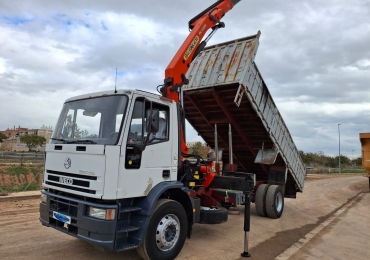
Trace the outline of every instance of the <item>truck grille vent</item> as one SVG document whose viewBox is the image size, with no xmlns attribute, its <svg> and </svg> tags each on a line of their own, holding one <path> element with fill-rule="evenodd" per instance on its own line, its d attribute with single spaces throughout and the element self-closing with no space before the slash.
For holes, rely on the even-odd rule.
<svg viewBox="0 0 370 260">
<path fill-rule="evenodd" d="M 82 179 L 93 180 L 97 180 L 97 177 L 95 176 L 91 176 L 76 174 L 61 172 L 57 171 L 47 170 L 46 172 L 50 174 L 59 175 L 59 176 L 72 177 Z"/>
<path fill-rule="evenodd" d="M 77 146 L 76 149 L 76 151 L 86 151 L 86 146 Z"/>
<path fill-rule="evenodd" d="M 56 211 L 63 214 L 73 217 L 77 217 L 78 207 L 78 203 L 76 202 L 65 199 L 60 198 L 51 196 L 50 199 L 50 211 Z"/>
<path fill-rule="evenodd" d="M 49 185 L 57 187 L 61 187 L 61 188 L 73 190 L 83 192 L 92 194 L 96 194 L 96 191 L 87 189 L 81 188 L 78 187 L 65 185 L 57 183 L 47 181 L 45 182 L 48 186 Z"/>
<path fill-rule="evenodd" d="M 50 196 L 49 220 L 50 222 L 49 224 L 55 228 L 62 231 L 62 232 L 66 232 L 70 234 L 70 235 L 77 236 L 78 230 L 78 225 L 79 223 L 77 222 L 78 210 L 79 206 L 77 202 L 55 196 Z M 58 220 L 53 218 L 53 211 L 66 215 L 71 217 L 71 224 L 67 225 L 66 225 L 62 222 Z"/>
<path fill-rule="evenodd" d="M 73 180 L 72 186 L 73 185 L 84 187 L 88 187 L 86 188 L 90 187 L 90 183 L 87 181 L 85 181 L 74 179 Z M 62 178 L 58 176 L 48 175 L 48 180 L 58 182 L 63 182 L 59 180 Z"/>
</svg>

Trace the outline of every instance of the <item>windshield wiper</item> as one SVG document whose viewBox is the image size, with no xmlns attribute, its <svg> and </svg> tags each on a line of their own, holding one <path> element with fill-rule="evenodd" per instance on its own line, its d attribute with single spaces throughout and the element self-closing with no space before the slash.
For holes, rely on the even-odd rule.
<svg viewBox="0 0 370 260">
<path fill-rule="evenodd" d="M 70 141 L 63 139 L 54 138 L 50 138 L 50 139 L 60 141 L 65 143 L 66 144 L 80 143 L 93 144 L 98 144 L 95 141 L 91 140 L 80 140 Z"/>
<path fill-rule="evenodd" d="M 77 140 L 75 141 L 65 141 L 69 144 L 76 143 L 82 143 L 93 144 L 97 144 L 95 141 L 91 140 Z"/>
<path fill-rule="evenodd" d="M 49 138 L 52 140 L 61 141 L 65 143 L 68 143 L 68 141 L 64 139 L 53 138 Z"/>
</svg>

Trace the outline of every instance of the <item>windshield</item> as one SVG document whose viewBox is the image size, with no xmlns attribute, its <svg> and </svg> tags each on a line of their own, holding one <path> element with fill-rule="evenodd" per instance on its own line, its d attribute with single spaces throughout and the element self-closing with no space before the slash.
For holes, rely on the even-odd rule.
<svg viewBox="0 0 370 260">
<path fill-rule="evenodd" d="M 51 139 L 51 143 L 73 143 L 96 144 L 100 144 L 113 145 L 117 143 L 122 123 L 124 116 L 128 98 L 125 96 L 116 95 L 114 96 L 106 96 L 73 101 L 65 103 L 60 116 L 55 130 Z"/>
</svg>

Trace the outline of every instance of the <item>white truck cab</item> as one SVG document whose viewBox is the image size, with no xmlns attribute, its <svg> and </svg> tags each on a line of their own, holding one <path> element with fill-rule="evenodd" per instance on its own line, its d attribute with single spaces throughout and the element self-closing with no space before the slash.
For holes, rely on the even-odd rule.
<svg viewBox="0 0 370 260">
<path fill-rule="evenodd" d="M 161 257 L 165 254 L 171 259 L 180 251 L 187 235 L 190 236 L 192 223 L 199 222 L 199 199 L 189 197 L 185 185 L 178 180 L 179 158 L 179 136 L 178 103 L 166 98 L 151 93 L 135 90 L 120 90 L 95 93 L 79 96 L 66 100 L 50 142 L 46 147 L 46 155 L 42 194 L 40 205 L 40 220 L 43 225 L 54 228 L 84 240 L 103 250 L 112 251 L 121 251 L 133 248 L 151 248 L 155 252 L 141 254 Z M 145 242 L 149 234 L 154 234 L 157 230 L 151 231 L 149 224 L 155 216 L 160 219 L 155 221 L 162 223 L 166 220 L 166 226 L 161 228 L 161 238 L 150 238 L 150 242 Z M 167 209 L 173 214 L 168 214 Z"/>
<path fill-rule="evenodd" d="M 116 93 L 112 91 L 95 93 L 71 98 L 65 102 L 50 143 L 46 147 L 47 156 L 45 167 L 44 188 L 56 188 L 61 191 L 83 196 L 100 199 L 119 199 L 146 196 L 154 186 L 163 181 L 177 181 L 178 145 L 178 131 L 176 103 L 157 95 L 145 92 L 132 90 L 121 90 Z M 145 124 L 146 120 L 144 111 L 151 107 L 159 111 L 158 131 L 151 133 L 146 144 L 145 143 L 147 134 Z"/>
</svg>

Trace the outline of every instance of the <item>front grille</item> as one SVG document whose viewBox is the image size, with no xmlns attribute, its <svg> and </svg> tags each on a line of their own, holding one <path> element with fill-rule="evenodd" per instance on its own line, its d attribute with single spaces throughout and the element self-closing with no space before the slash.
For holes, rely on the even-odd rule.
<svg viewBox="0 0 370 260">
<path fill-rule="evenodd" d="M 49 220 L 49 224 L 60 230 L 64 232 L 70 233 L 72 235 L 76 236 L 78 231 L 78 224 L 77 220 L 78 216 L 78 204 L 77 202 L 62 198 L 54 196 L 50 196 Z M 53 218 L 53 213 L 54 211 L 65 215 L 71 217 L 71 224 L 67 225 L 64 223 L 60 221 Z"/>
<path fill-rule="evenodd" d="M 78 203 L 70 200 L 57 197 L 50 196 L 50 211 L 55 211 L 64 214 L 73 218 L 73 217 L 77 217 L 78 207 Z"/>
<path fill-rule="evenodd" d="M 97 177 L 95 176 L 88 176 L 84 175 L 76 174 L 61 172 L 57 171 L 47 170 L 46 172 L 50 174 L 52 174 L 62 176 L 69 177 L 73 177 L 81 179 L 93 180 L 97 180 Z"/>
<path fill-rule="evenodd" d="M 72 185 L 80 186 L 85 187 L 90 187 L 90 183 L 88 181 L 84 181 L 75 179 L 73 179 L 73 183 Z M 49 175 L 48 176 L 48 180 L 57 182 L 61 182 L 59 176 Z"/>
<path fill-rule="evenodd" d="M 96 194 L 95 190 L 88 189 L 90 188 L 90 183 L 91 181 L 95 181 L 99 178 L 96 176 L 91 176 L 83 175 L 72 173 L 61 172 L 57 171 L 47 170 L 46 173 L 47 173 L 47 177 L 45 179 L 45 184 L 56 187 L 58 187 L 70 190 L 91 194 Z"/>
<path fill-rule="evenodd" d="M 65 185 L 57 183 L 47 181 L 45 182 L 47 185 L 56 186 L 54 187 L 59 187 L 72 190 L 83 192 L 91 194 L 96 194 L 96 191 L 87 189 L 80 188 L 72 186 Z"/>
</svg>

